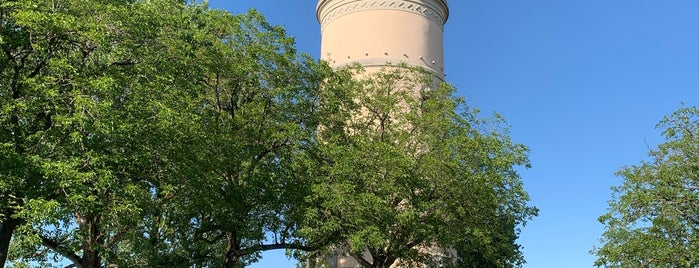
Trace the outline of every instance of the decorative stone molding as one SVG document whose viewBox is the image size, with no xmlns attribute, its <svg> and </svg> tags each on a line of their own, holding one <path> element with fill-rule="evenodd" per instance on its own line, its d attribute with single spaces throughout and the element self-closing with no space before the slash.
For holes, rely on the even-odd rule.
<svg viewBox="0 0 699 268">
<path fill-rule="evenodd" d="M 317 18 L 321 25 L 323 27 L 333 20 L 342 16 L 360 11 L 376 9 L 406 11 L 424 16 L 441 26 L 445 24 L 448 18 L 448 8 L 446 0 L 394 0 L 390 1 L 386 0 L 319 0 L 317 7 Z"/>
<path fill-rule="evenodd" d="M 354 61 L 343 64 L 343 65 L 347 65 L 357 63 L 364 68 L 378 68 L 395 67 L 399 67 L 401 63 L 411 67 L 421 68 L 433 74 L 435 78 L 442 82 L 445 82 L 443 69 L 441 67 L 442 71 L 437 70 L 437 68 L 431 66 L 401 61 L 395 62 L 388 61 L 384 59 L 359 59 Z"/>
</svg>

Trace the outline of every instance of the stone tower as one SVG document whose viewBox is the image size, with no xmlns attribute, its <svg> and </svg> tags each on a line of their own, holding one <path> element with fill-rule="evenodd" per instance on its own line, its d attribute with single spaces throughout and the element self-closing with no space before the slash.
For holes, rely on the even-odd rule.
<svg viewBox="0 0 699 268">
<path fill-rule="evenodd" d="M 361 64 L 369 71 L 383 67 L 388 63 L 395 64 L 403 62 L 410 65 L 423 67 L 433 72 L 438 79 L 444 80 L 443 29 L 449 14 L 447 0 L 319 0 L 317 6 L 317 18 L 321 25 L 322 42 L 321 49 L 321 58 L 327 61 L 333 66 L 340 66 L 356 62 Z"/>
<path fill-rule="evenodd" d="M 322 42 L 321 47 L 321 58 L 329 62 L 331 66 L 337 67 L 358 62 L 369 72 L 377 71 L 384 67 L 403 63 L 424 68 L 433 73 L 435 82 L 444 81 L 443 29 L 449 14 L 447 0 L 318 0 L 316 14 L 321 27 Z M 346 254 L 339 248 L 336 256 L 329 256 L 328 263 L 334 268 L 348 268 L 361 267 L 356 260 Z"/>
</svg>

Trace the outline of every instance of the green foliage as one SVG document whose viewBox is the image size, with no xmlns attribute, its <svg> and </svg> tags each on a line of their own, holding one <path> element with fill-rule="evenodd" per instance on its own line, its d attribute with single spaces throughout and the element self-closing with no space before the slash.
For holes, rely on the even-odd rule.
<svg viewBox="0 0 699 268">
<path fill-rule="evenodd" d="M 68 263 L 77 267 L 170 267 L 207 266 L 241 267 L 258 259 L 261 251 L 276 249 L 305 250 L 310 257 L 341 247 L 356 256 L 367 250 L 386 267 L 400 258 L 404 265 L 440 262 L 422 249 L 454 249 L 464 262 L 503 267 L 516 266 L 523 261 L 516 242 L 517 228 L 537 213 L 530 205 L 513 166 L 528 164 L 526 147 L 510 142 L 500 120 L 480 120 L 446 84 L 436 88 L 431 76 L 403 66 L 380 73 L 358 74 L 355 68 L 335 71 L 305 55 L 299 55 L 281 27 L 269 25 L 255 10 L 238 16 L 208 8 L 205 4 L 170 0 L 134 1 L 103 0 L 97 1 L 73 0 L 49 1 L 15 0 L 0 3 L 0 177 L 0 267 L 5 265 L 5 251 L 13 267 L 36 265 L 47 267 Z"/>
<path fill-rule="evenodd" d="M 215 262 L 222 262 L 226 268 L 257 260 L 259 251 L 268 248 L 304 247 L 304 242 L 295 235 L 301 201 L 308 186 L 296 173 L 299 152 L 308 146 L 317 128 L 317 90 L 320 84 L 331 71 L 329 67 L 315 62 L 306 55 L 299 57 L 293 47 L 293 40 L 286 36 L 282 28 L 268 25 L 258 13 L 250 13 L 234 17 L 228 14 L 220 14 L 207 24 L 207 31 L 217 33 L 208 41 L 217 45 L 200 47 L 195 53 L 204 55 L 200 67 L 205 70 L 199 78 L 203 85 L 197 101 L 201 106 L 196 113 L 197 119 L 190 128 L 190 150 L 183 151 L 193 170 L 169 183 L 179 188 L 179 194 L 172 198 L 181 205 L 185 213 L 177 225 L 183 228 L 174 232 L 181 234 L 194 233 L 182 243 L 194 242 L 199 252 L 216 252 Z"/>
<path fill-rule="evenodd" d="M 153 266 L 239 266 L 256 259 L 261 250 L 305 246 L 295 233 L 299 205 L 308 186 L 294 174 L 298 151 L 308 146 L 317 127 L 317 89 L 331 72 L 329 67 L 297 53 L 281 27 L 271 26 L 255 11 L 236 16 L 198 4 L 179 1 L 38 1 L 20 0 L 1 2 L 0 79 L 0 224 L 0 263 L 4 264 L 4 250 L 13 238 L 9 258 L 18 266 L 33 262 L 47 267 L 58 260 L 82 267 L 100 267 L 114 264 L 122 267 Z"/>
<path fill-rule="evenodd" d="M 355 74 L 363 79 L 350 86 L 352 95 L 340 99 L 326 98 L 323 102 L 340 103 L 333 116 L 322 122 L 317 153 L 318 166 L 308 167 L 314 182 L 304 233 L 311 239 L 336 238 L 327 251 L 346 250 L 364 266 L 388 267 L 399 259 L 401 264 L 411 266 L 420 263 L 435 266 L 436 262 L 455 263 L 451 249 L 457 251 L 462 261 L 471 262 L 475 255 L 489 263 L 498 263 L 497 267 L 517 266 L 524 261 L 515 240 L 518 235 L 517 227 L 536 214 L 538 210 L 527 205 L 528 197 L 513 167 L 528 164 L 526 147 L 510 142 L 499 119 L 491 120 L 478 119 L 476 111 L 465 107 L 463 100 L 452 96 L 454 89 L 444 84 L 437 87 L 430 74 L 403 65 L 376 72 Z M 360 258 L 364 252 L 372 256 L 368 259 Z"/>
<path fill-rule="evenodd" d="M 139 222 L 153 206 L 158 176 L 170 168 L 158 149 L 171 144 L 155 138 L 169 135 L 171 129 L 159 128 L 162 121 L 170 118 L 160 117 L 175 108 L 169 101 L 184 97 L 191 83 L 179 73 L 166 70 L 160 66 L 178 66 L 178 62 L 164 47 L 170 46 L 184 22 L 189 20 L 185 11 L 192 13 L 198 8 L 166 1 L 131 4 L 120 1 L 87 2 L 83 1 L 13 1 L 4 4 L 3 17 L 7 18 L 3 30 L 12 38 L 2 46 L 5 55 L 9 55 L 8 67 L 3 70 L 4 91 L 2 122 L 10 132 L 3 136 L 3 142 L 10 143 L 8 156 L 17 155 L 23 162 L 19 167 L 31 167 L 33 172 L 23 172 L 8 184 L 6 192 L 23 206 L 9 211 L 12 218 L 20 219 L 25 224 L 17 229 L 12 255 L 16 258 L 44 261 L 49 251 L 78 265 L 94 267 L 106 262 L 122 263 L 129 259 L 115 256 L 129 239 L 141 232 Z M 151 21 L 167 22 L 144 32 L 141 23 Z"/>
<path fill-rule="evenodd" d="M 663 119 L 656 127 L 661 128 L 666 141 L 649 152 L 650 160 L 636 165 L 624 167 L 617 172 L 624 180 L 622 185 L 612 188 L 615 197 L 609 204 L 609 212 L 598 219 L 606 226 L 602 240 L 603 246 L 592 251 L 599 257 L 594 265 L 608 267 L 699 267 L 699 242 L 696 237 L 699 226 L 699 147 L 699 110 L 695 107 L 683 107 Z"/>
</svg>

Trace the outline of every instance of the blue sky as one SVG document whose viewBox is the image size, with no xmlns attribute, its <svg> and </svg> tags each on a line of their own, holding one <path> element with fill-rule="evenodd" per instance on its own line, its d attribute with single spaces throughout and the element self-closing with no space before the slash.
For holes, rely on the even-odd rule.
<svg viewBox="0 0 699 268">
<path fill-rule="evenodd" d="M 528 268 L 591 267 L 595 257 L 587 253 L 597 244 L 604 227 L 596 219 L 605 212 L 611 195 L 610 187 L 622 181 L 613 175 L 621 166 L 633 164 L 646 159 L 647 150 L 663 141 L 654 126 L 664 116 L 679 108 L 682 102 L 689 106 L 697 105 L 699 97 L 699 0 L 654 1 L 648 0 L 522 0 L 514 1 L 492 0 L 450 0 L 450 19 L 445 28 L 445 50 L 447 81 L 455 85 L 471 106 L 479 108 L 486 116 L 495 112 L 502 114 L 511 126 L 511 136 L 514 141 L 528 145 L 533 168 L 521 171 L 525 186 L 531 195 L 533 204 L 540 209 L 540 216 L 529 222 L 523 230 L 519 243 L 523 246 Z M 318 57 L 320 46 L 320 29 L 315 17 L 315 0 L 210 0 L 210 6 L 238 13 L 254 8 L 262 12 L 271 23 L 285 26 L 289 34 L 296 38 L 298 49 Z M 283 251 L 264 253 L 264 260 L 252 267 L 293 267 L 293 263 L 285 258 Z"/>
</svg>

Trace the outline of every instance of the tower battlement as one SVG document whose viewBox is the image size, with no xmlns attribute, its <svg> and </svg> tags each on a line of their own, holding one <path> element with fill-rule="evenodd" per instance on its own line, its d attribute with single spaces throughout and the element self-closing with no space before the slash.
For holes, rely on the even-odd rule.
<svg viewBox="0 0 699 268">
<path fill-rule="evenodd" d="M 384 1 L 370 0 L 319 0 L 316 10 L 317 19 L 321 25 L 322 42 L 321 47 L 321 58 L 327 61 L 333 66 L 341 66 L 357 62 L 369 70 L 384 67 L 391 64 L 405 63 L 409 65 L 422 67 L 435 73 L 439 79 L 444 80 L 443 33 L 443 28 L 449 16 L 447 0 L 388 0 Z"/>
</svg>

